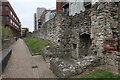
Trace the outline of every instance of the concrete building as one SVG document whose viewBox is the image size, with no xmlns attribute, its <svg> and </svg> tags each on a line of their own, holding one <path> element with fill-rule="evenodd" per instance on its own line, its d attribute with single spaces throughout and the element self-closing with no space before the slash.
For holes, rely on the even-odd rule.
<svg viewBox="0 0 120 80">
<path fill-rule="evenodd" d="M 58 0 L 56 2 L 56 11 L 58 14 L 58 11 L 62 11 L 65 15 L 74 16 L 75 14 L 79 14 L 80 12 L 85 11 L 86 8 L 90 8 L 91 7 L 91 3 L 93 2 L 89 2 L 84 0 L 67 0 L 63 2 L 59 2 Z M 92 1 L 95 3 L 96 1 L 97 0 Z"/>
<path fill-rule="evenodd" d="M 58 2 L 58 0 L 56 0 L 56 13 L 58 13 L 58 11 L 63 11 L 63 7 L 62 9 L 63 4 L 62 3 L 64 2 Z"/>
<path fill-rule="evenodd" d="M 52 10 L 51 12 L 50 19 L 54 18 L 56 14 L 56 10 Z"/>
<path fill-rule="evenodd" d="M 51 11 L 48 11 L 45 16 L 45 22 L 46 22 L 50 20 Z"/>
<path fill-rule="evenodd" d="M 36 14 L 35 12 L 34 15 L 34 31 L 38 30 L 42 24 L 43 24 L 53 18 L 54 18 L 55 14 L 56 14 L 56 10 L 47 10 L 44 8 L 37 8 Z"/>
<path fill-rule="evenodd" d="M 84 5 L 83 0 L 81 1 L 83 2 L 78 2 L 79 0 L 74 1 L 76 2 L 71 2 L 70 0 L 69 5 L 69 15 L 72 16 L 70 15 L 74 16 L 76 13 L 80 13 L 81 11 L 85 11 L 85 9 Z"/>
<path fill-rule="evenodd" d="M 59 1 L 61 0 L 56 0 L 56 13 L 58 13 L 60 11 L 64 12 L 66 14 L 65 12 L 67 12 L 69 13 L 69 9 L 68 8 L 69 8 L 68 4 L 69 6 L 68 2 L 69 4 L 69 0 L 63 0 Z M 67 11 L 66 10 L 67 8 Z"/>
<path fill-rule="evenodd" d="M 70 15 L 74 16 L 75 14 L 79 14 L 80 12 L 84 12 L 86 8 L 90 8 L 91 7 L 91 3 L 93 2 L 88 2 L 84 0 L 79 1 L 81 0 L 77 0 L 73 2 L 70 0 L 69 3 L 69 15 L 72 16 Z"/>
<path fill-rule="evenodd" d="M 56 10 L 51 10 L 47 12 L 45 16 L 45 22 L 46 22 L 55 17 L 56 13 Z"/>
<path fill-rule="evenodd" d="M 41 21 L 40 18 L 43 13 L 46 9 L 44 8 L 37 8 L 36 13 L 36 19 L 37 27 L 37 31 L 39 29 L 41 25 Z"/>
<path fill-rule="evenodd" d="M 0 24 L 4 25 L 5 27 L 9 27 L 12 31 L 14 36 L 19 37 L 20 37 L 21 33 L 21 23 L 18 17 L 17 16 L 17 15 L 11 5 L 7 0 L 1 0 L 0 3 Z"/>
<path fill-rule="evenodd" d="M 62 9 L 63 7 L 63 11 L 65 15 L 69 15 L 69 0 L 68 2 L 63 2 L 62 5 L 63 3 Z"/>
<path fill-rule="evenodd" d="M 45 17 L 46 13 L 50 10 L 45 10 L 42 14 L 40 18 L 40 24 L 41 26 L 44 22 L 45 24 Z"/>
<path fill-rule="evenodd" d="M 38 30 L 37 29 L 37 20 L 36 13 L 34 13 L 34 31 Z"/>
<path fill-rule="evenodd" d="M 29 34 L 29 28 L 25 27 L 23 28 L 22 26 L 21 32 L 21 36 L 25 37 L 28 32 Z"/>
</svg>

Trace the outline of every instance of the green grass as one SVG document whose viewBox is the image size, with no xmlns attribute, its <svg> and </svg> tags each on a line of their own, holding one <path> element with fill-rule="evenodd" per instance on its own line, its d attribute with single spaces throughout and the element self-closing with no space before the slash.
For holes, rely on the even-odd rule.
<svg viewBox="0 0 120 80">
<path fill-rule="evenodd" d="M 50 43 L 48 41 L 44 40 L 42 40 L 34 38 L 26 38 L 22 39 L 24 40 L 28 47 L 34 55 L 34 53 L 40 53 L 42 48 L 48 46 Z"/>
<path fill-rule="evenodd" d="M 90 73 L 79 78 L 120 78 L 120 76 L 114 75 L 113 73 L 105 71 L 106 70 L 97 70 L 95 71 Z"/>
</svg>

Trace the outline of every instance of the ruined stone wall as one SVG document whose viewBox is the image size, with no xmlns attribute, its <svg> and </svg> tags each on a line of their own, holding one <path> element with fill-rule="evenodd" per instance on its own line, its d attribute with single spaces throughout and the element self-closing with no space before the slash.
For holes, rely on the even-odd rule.
<svg viewBox="0 0 120 80">
<path fill-rule="evenodd" d="M 64 24 L 65 18 L 61 15 L 63 14 L 60 14 L 58 15 L 54 18 L 42 25 L 41 27 L 38 31 L 34 31 L 33 34 L 34 37 L 45 39 L 52 41 L 52 42 L 57 44 L 62 33 L 62 30 L 63 26 L 62 25 Z"/>
<path fill-rule="evenodd" d="M 92 8 L 74 16 L 67 16 L 65 17 L 62 13 L 58 14 L 51 20 L 42 25 L 41 29 L 37 31 L 33 32 L 33 37 L 45 39 L 52 41 L 53 43 L 52 45 L 43 49 L 43 56 L 50 56 L 50 67 L 53 71 L 59 77 L 69 77 L 73 75 L 71 74 L 78 74 L 83 72 L 87 69 L 95 67 L 93 65 L 97 66 L 103 64 L 111 65 L 114 66 L 118 65 L 118 63 L 117 58 L 119 54 L 116 52 L 114 52 L 109 55 L 110 54 L 105 54 L 104 49 L 104 41 L 112 38 L 117 40 L 118 38 L 119 31 L 118 26 L 118 3 L 109 3 L 105 2 L 103 3 L 96 3 L 96 4 L 92 6 Z M 78 63 L 78 67 L 77 65 Z"/>
<path fill-rule="evenodd" d="M 10 45 L 12 45 L 16 40 L 16 38 L 14 37 L 9 37 L 11 38 L 3 39 L 2 40 L 2 49 L 6 49 L 10 47 Z"/>
<path fill-rule="evenodd" d="M 71 57 L 78 59 L 79 57 L 83 57 L 89 55 L 89 54 L 98 55 L 99 57 L 103 57 L 104 49 L 104 40 L 106 39 L 113 38 L 117 38 L 118 30 L 118 7 L 117 3 L 109 3 L 105 2 L 103 3 L 97 3 L 94 5 L 93 5 L 91 9 L 84 11 L 86 12 L 81 12 L 80 14 L 76 14 L 76 15 L 72 17 L 73 16 L 66 17 L 61 13 L 57 15 L 51 20 L 42 25 L 42 27 L 37 31 L 33 32 L 33 36 L 39 38 L 46 39 L 51 41 L 60 47 L 65 49 L 65 51 L 71 55 Z"/>
<path fill-rule="evenodd" d="M 116 33 L 117 35 L 118 23 L 117 19 L 118 17 L 117 12 L 118 6 L 117 8 L 117 4 L 113 3 L 109 3 L 105 2 L 107 3 L 99 3 L 94 6 L 93 7 L 91 10 L 91 22 L 92 20 L 91 27 L 91 38 L 93 38 L 93 43 L 92 43 L 95 51 L 96 50 L 95 52 L 97 52 L 97 55 L 101 57 L 103 57 L 103 54 L 102 54 L 104 50 L 104 45 L 103 47 L 104 43 L 104 40 L 107 39 L 113 38 L 117 38 L 117 37 Z"/>
</svg>

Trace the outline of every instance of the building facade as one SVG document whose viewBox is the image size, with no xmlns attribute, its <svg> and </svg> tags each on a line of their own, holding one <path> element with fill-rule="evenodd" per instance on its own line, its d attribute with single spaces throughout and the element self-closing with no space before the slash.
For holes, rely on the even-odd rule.
<svg viewBox="0 0 120 80">
<path fill-rule="evenodd" d="M 38 30 L 37 29 L 37 20 L 36 13 L 34 13 L 34 31 Z"/>
<path fill-rule="evenodd" d="M 17 15 L 11 5 L 8 1 L 2 0 L 4 1 L 0 1 L 0 24 L 4 25 L 5 27 L 9 27 L 12 31 L 14 36 L 19 37 L 20 37 L 21 33 L 21 23 L 18 17 L 17 16 Z"/>
<path fill-rule="evenodd" d="M 74 16 L 75 14 L 79 14 L 81 12 L 85 11 L 86 8 L 90 8 L 91 7 L 91 3 L 93 2 L 89 2 L 84 0 L 67 0 L 62 2 L 58 2 L 60 1 L 58 0 L 56 2 L 56 13 L 58 13 L 58 11 L 62 11 L 65 15 Z M 94 1 L 93 1 L 94 3 L 96 2 Z"/>
<path fill-rule="evenodd" d="M 62 9 L 63 4 L 62 3 L 64 2 L 59 2 L 56 0 L 56 13 L 58 13 L 58 11 L 63 11 L 63 7 Z"/>
<path fill-rule="evenodd" d="M 79 0 L 74 1 L 76 2 L 71 2 L 70 0 L 69 5 L 70 3 L 69 8 L 69 15 L 72 16 L 70 15 L 75 16 L 73 15 L 78 14 L 82 11 L 85 11 L 84 3 L 82 2 L 85 0 L 82 0 L 80 3 Z"/>
<path fill-rule="evenodd" d="M 39 29 L 41 25 L 41 21 L 40 18 L 43 13 L 46 9 L 44 8 L 37 8 L 36 15 L 36 21 L 37 25 L 36 23 L 37 27 L 37 31 Z"/>
<path fill-rule="evenodd" d="M 68 4 L 69 6 L 69 0 L 56 0 L 56 13 L 58 13 L 60 11 L 65 13 L 66 15 L 67 13 L 64 12 L 68 12 L 69 14 L 69 9 L 68 11 L 69 8 Z M 66 11 L 66 10 L 67 10 L 67 11 Z"/>
<path fill-rule="evenodd" d="M 40 18 L 41 24 L 41 26 L 44 22 L 45 24 L 45 17 L 46 13 L 50 10 L 45 10 L 42 14 Z"/>
<path fill-rule="evenodd" d="M 46 22 L 50 20 L 51 11 L 48 11 L 45 16 L 45 22 Z"/>
<path fill-rule="evenodd" d="M 45 22 L 46 22 L 55 17 L 56 13 L 56 10 L 51 10 L 47 12 L 45 16 Z"/>
<path fill-rule="evenodd" d="M 56 14 L 56 10 L 51 10 L 51 12 L 50 19 L 54 18 Z"/>
<path fill-rule="evenodd" d="M 21 32 L 21 36 L 26 37 L 27 33 L 29 33 L 29 28 L 25 27 L 22 27 Z"/>
</svg>

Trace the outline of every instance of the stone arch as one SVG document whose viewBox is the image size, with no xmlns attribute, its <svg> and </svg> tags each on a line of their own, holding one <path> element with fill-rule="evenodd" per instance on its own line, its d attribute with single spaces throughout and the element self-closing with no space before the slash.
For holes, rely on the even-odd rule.
<svg viewBox="0 0 120 80">
<path fill-rule="evenodd" d="M 79 55 L 82 56 L 86 56 L 90 53 L 88 52 L 90 47 L 92 43 L 90 42 L 92 41 L 90 37 L 90 34 L 86 33 L 84 33 L 80 35 L 79 38 L 80 39 L 79 46 Z"/>
</svg>

